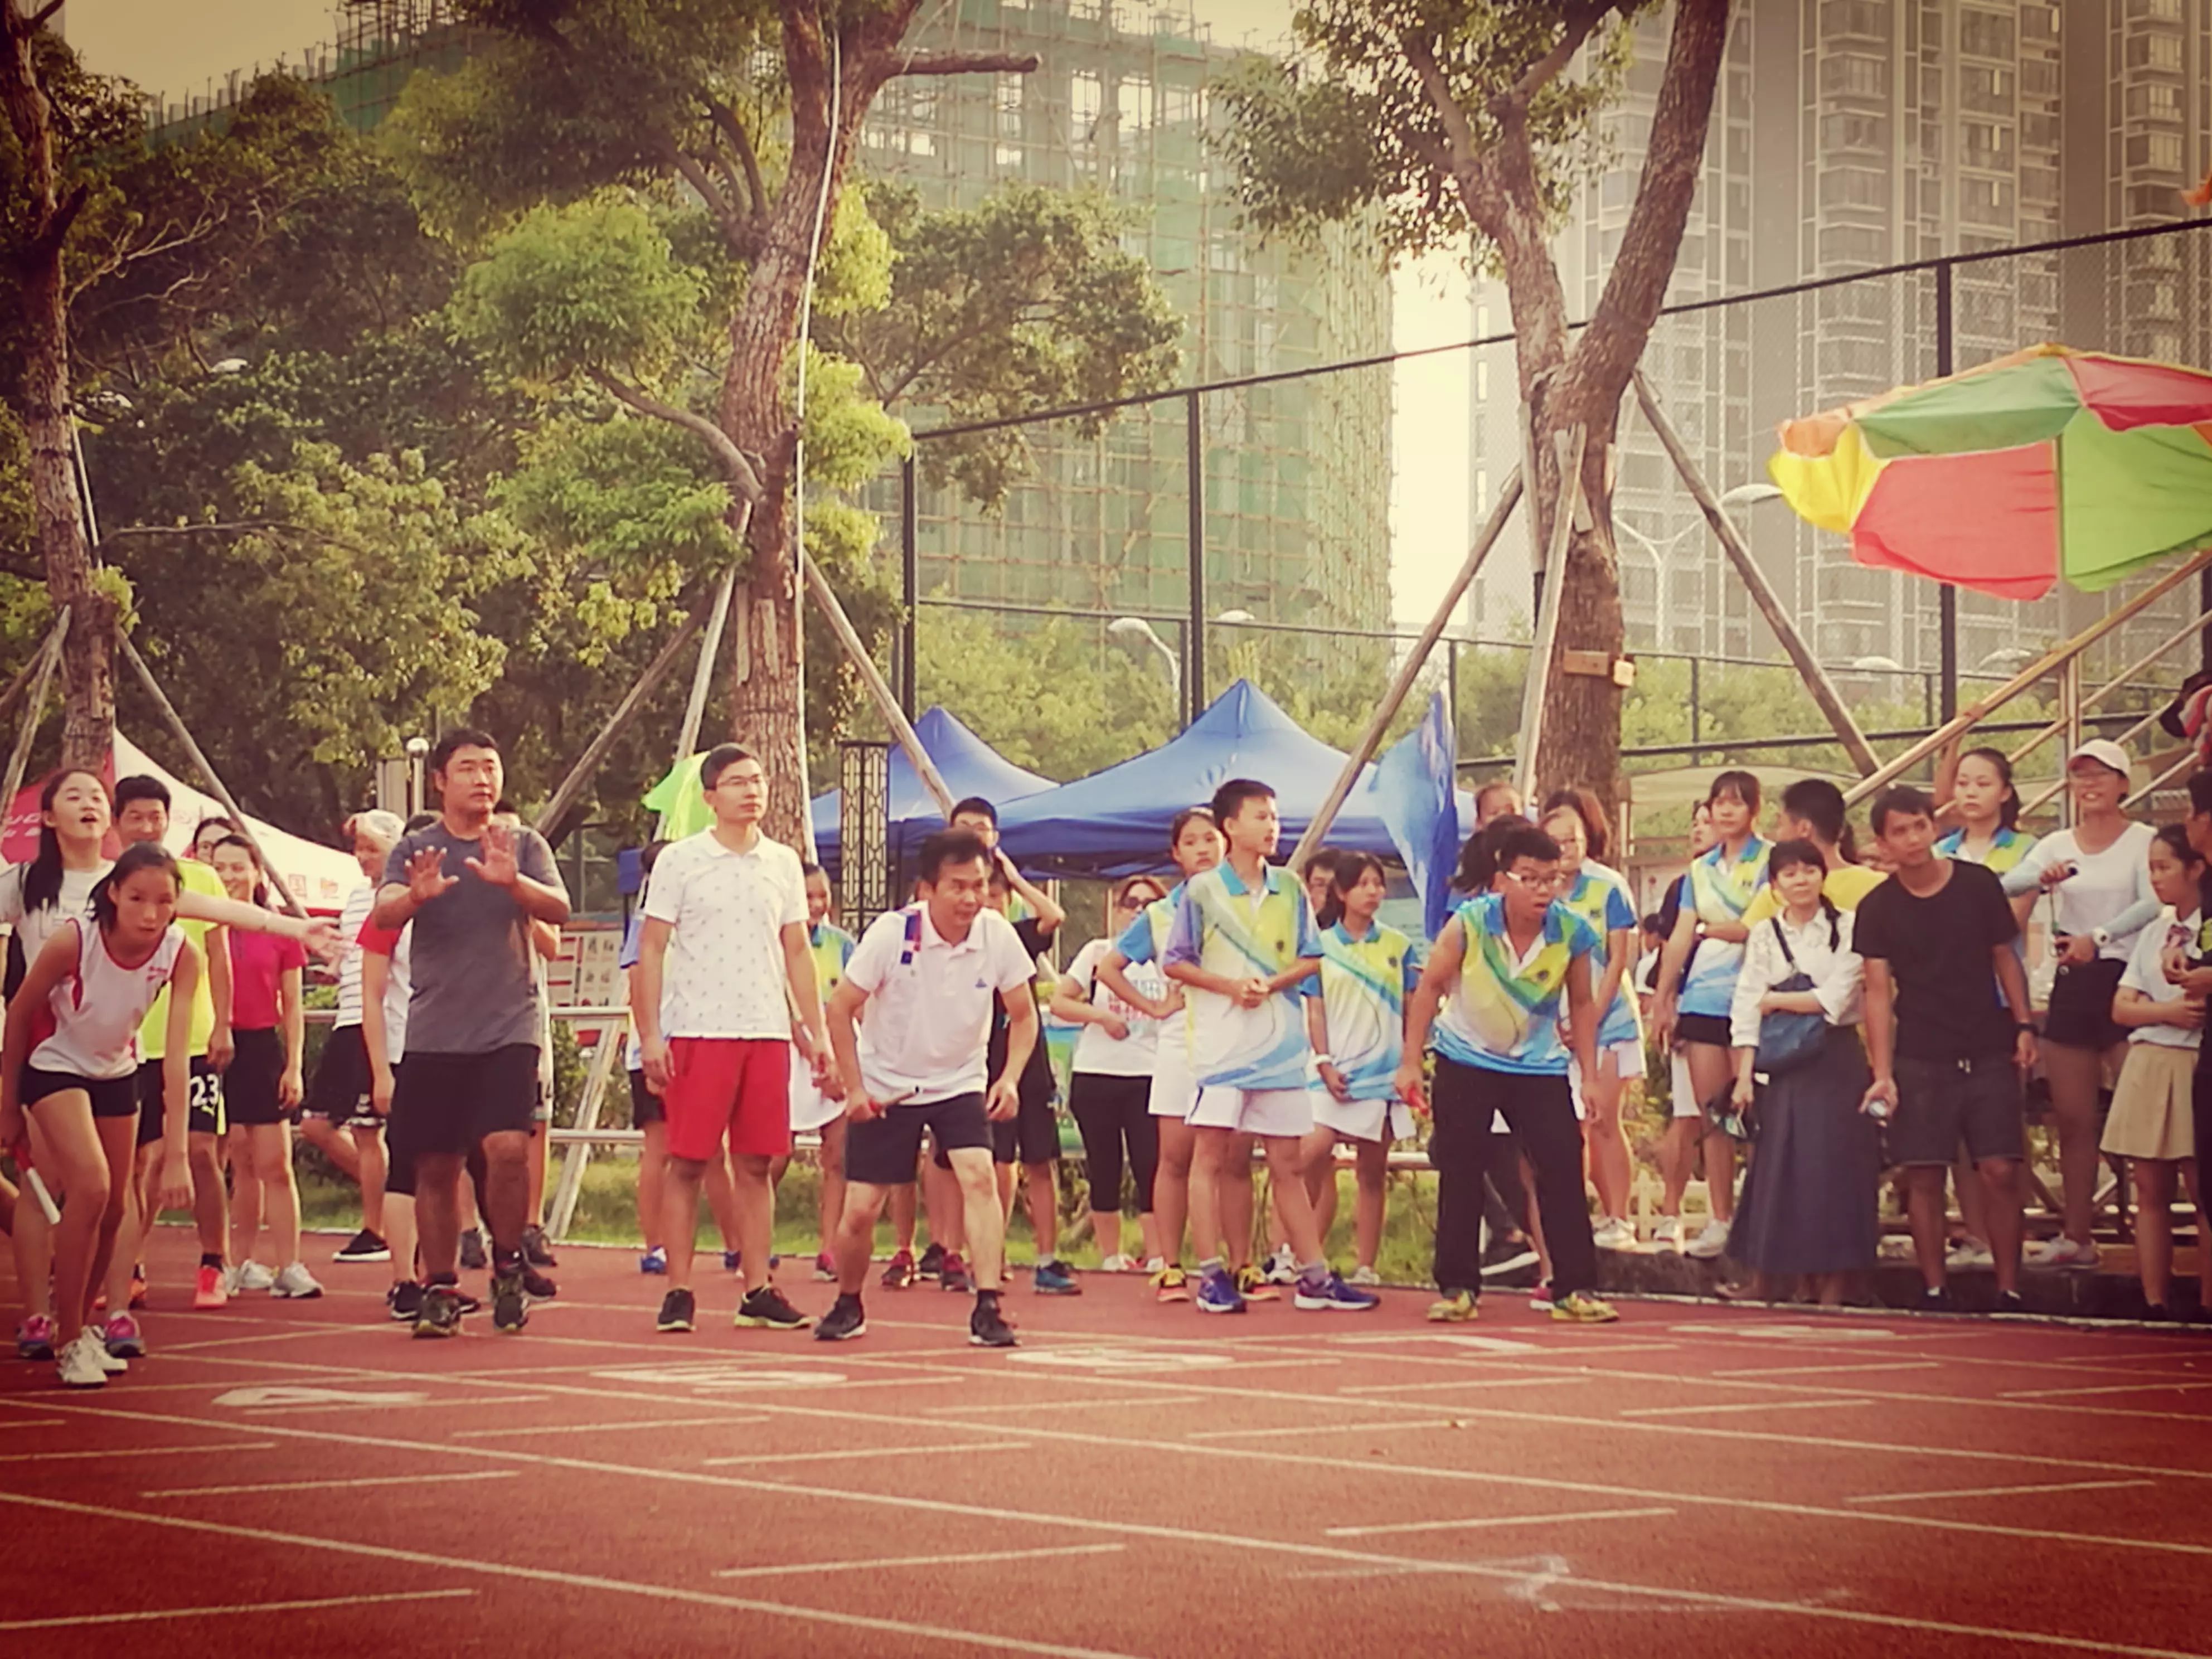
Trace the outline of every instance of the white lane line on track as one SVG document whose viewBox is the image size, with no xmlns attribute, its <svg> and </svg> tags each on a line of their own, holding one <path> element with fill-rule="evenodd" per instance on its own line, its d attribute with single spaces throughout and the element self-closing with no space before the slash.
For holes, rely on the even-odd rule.
<svg viewBox="0 0 2212 1659">
<path fill-rule="evenodd" d="M 181 1487 L 142 1491 L 140 1496 L 146 1498 L 246 1494 L 393 1486 L 410 1486 L 416 1485 L 519 1478 L 521 1471 L 475 1471 L 447 1474 L 428 1474 Z"/>
<path fill-rule="evenodd" d="M 732 1426 L 756 1425 L 771 1420 L 764 1416 L 716 1416 L 665 1419 L 626 1419 L 623 1421 L 453 1431 L 450 1437 L 457 1439 L 478 1439 L 532 1437 L 545 1434 L 610 1432 L 712 1425 Z"/>
<path fill-rule="evenodd" d="M 725 1611 L 757 1613 L 809 1623 L 908 1638 L 925 1638 L 996 1650 L 1046 1656 L 1046 1659 L 1136 1659 L 1133 1656 L 940 1626 L 799 1607 L 771 1601 L 489 1560 L 481 1557 L 450 1559 L 441 1554 L 264 1528 L 0 1492 L 0 1503 L 110 1520 L 120 1520 L 269 1544 L 398 1562 L 428 1569 L 605 1591 Z M 2152 1650 L 2106 1648 L 2135 1659 L 2202 1659 Z M 384 1442 L 388 1445 L 418 1449 L 406 1443 Z M 776 1491 L 803 1492 L 803 1488 L 775 1487 Z"/>
<path fill-rule="evenodd" d="M 250 1406 L 235 1407 L 246 1419 L 257 1421 L 266 1417 L 317 1414 L 337 1413 L 363 1414 L 406 1409 L 550 1403 L 553 1396 L 541 1394 L 533 1395 L 463 1396 L 450 1395 L 434 1399 L 394 1399 L 384 1401 L 360 1401 L 321 1404 Z"/>
<path fill-rule="evenodd" d="M 703 1459 L 702 1467 L 714 1468 L 869 1459 L 925 1454 L 984 1452 L 1028 1448 L 1025 1441 L 981 1441 L 977 1442 L 856 1448 L 830 1450 L 753 1455 Z M 993 1427 L 992 1432 L 1011 1432 Z"/>
<path fill-rule="evenodd" d="M 1125 1544 L 1111 1543 L 883 1559 L 795 1563 L 720 1570 L 714 1576 L 724 1578 L 764 1577 L 793 1574 L 1003 1562 L 1072 1556 L 1124 1553 Z"/>
<path fill-rule="evenodd" d="M 2003 1391 L 1998 1397 L 2007 1401 L 2028 1401 L 2084 1395 L 2097 1395 L 2124 1393 L 2178 1392 L 2212 1389 L 2212 1380 L 2187 1380 L 2177 1378 L 2150 1378 L 2137 1382 L 2065 1389 Z"/>
<path fill-rule="evenodd" d="M 219 1453 L 223 1454 L 241 1450 L 274 1449 L 279 1443 L 274 1441 L 105 1449 L 88 1449 L 35 1452 L 0 1454 L 0 1462 L 16 1463 L 118 1457 L 132 1457 Z M 221 1429 L 229 1426 L 212 1420 L 193 1419 L 198 1426 Z"/>
<path fill-rule="evenodd" d="M 827 1499 L 877 1507 L 1224 1547 L 1240 1553 L 1273 1553 L 1361 1566 L 1446 1573 L 1521 1583 L 1526 1573 L 1480 1565 L 1382 1555 L 1338 1547 L 1077 1516 L 1063 1516 L 865 1491 L 849 1491 L 730 1475 L 714 1475 L 530 1453 L 442 1444 L 448 1454 L 493 1457 L 578 1472 L 708 1485 L 785 1497 L 809 1505 Z M 1577 1580 L 1586 1589 L 1731 1610 L 1778 1613 L 1881 1628 L 1916 1630 L 2067 1650 L 2126 1656 L 2126 1659 L 2206 1659 L 2203 1654 L 2041 1632 L 1973 1626 L 1810 1603 L 1601 1580 Z M 0 1504 L 10 1503 L 416 1562 L 427 1565 L 533 1578 L 767 1611 L 793 1617 L 882 1628 L 886 1624 L 773 1602 L 744 1602 L 676 1589 L 482 1561 L 465 1561 L 337 1540 L 315 1539 L 0 1492 Z M 2141 1541 L 1857 1511 L 1586 1487 L 1573 1483 L 1449 1471 L 1449 1478 L 1644 1498 L 1664 1495 L 1678 1501 L 2075 1543 L 2130 1544 Z M 1400 1478 L 1437 1473 L 1416 1468 L 1228 1448 L 1194 1448 L 1122 1438 L 1044 1431 L 1044 1437 L 1127 1449 L 1173 1451 L 1389 1474 Z M 410 1441 L 301 1429 L 267 1431 L 289 1438 L 413 1452 L 423 1449 Z M 988 1646 L 1089 1659 L 1090 1651 L 962 1632 L 956 1637 Z M 923 1419 L 883 1419 L 828 1409 L 788 1407 L 789 1414 L 922 1427 Z M 61 1408 L 82 1416 L 132 1420 L 148 1417 L 88 1406 Z M 158 1418 L 150 1419 L 200 1425 L 201 1419 Z M 2212 1551 L 2184 1546 L 2185 1554 L 2212 1554 Z M 1324 1404 L 1328 1396 L 1304 1396 Z"/>
<path fill-rule="evenodd" d="M 1693 1405 L 1626 1408 L 1619 1413 L 1621 1417 L 1632 1419 L 1669 1418 L 1685 1416 L 1869 1407 L 1877 1403 L 1871 1399 L 1852 1398 L 1805 1401 L 1759 1401 Z"/>
<path fill-rule="evenodd" d="M 472 1587 L 441 1589 L 362 1594 L 338 1597 L 152 1610 L 119 1612 L 33 1619 L 0 1620 L 0 1632 L 52 1629 L 256 1613 L 306 1611 L 387 1603 L 469 1598 L 479 1593 Z"/>
<path fill-rule="evenodd" d="M 1329 1420 L 1300 1425 L 1196 1431 L 1183 1437 L 1191 1442 L 1210 1442 L 1237 1439 L 1307 1437 L 1329 1433 L 1409 1431 L 1453 1427 L 1454 1419 L 1437 1418 L 1363 1422 L 1344 1422 Z"/>
<path fill-rule="evenodd" d="M 67 1426 L 69 1420 L 64 1419 L 9 1419 L 4 1425 L 11 1431 L 43 1428 Z"/>
<path fill-rule="evenodd" d="M 1668 1516 L 1679 1512 L 1673 1507 L 1639 1507 L 1405 1522 L 1360 1527 L 1336 1527 L 1324 1529 L 1324 1536 L 1346 1538 L 1415 1534 L 1504 1527 L 1521 1527 L 1546 1523 Z"/>
<path fill-rule="evenodd" d="M 1445 1390 L 1569 1383 L 1593 1380 L 1582 1372 L 1563 1372 L 1553 1374 L 1539 1373 L 1506 1377 L 1475 1376 L 1430 1382 L 1348 1387 L 1339 1391 L 1348 1397 Z"/>
<path fill-rule="evenodd" d="M 1710 1376 L 1717 1380 L 1734 1381 L 1805 1375 L 1823 1376 L 1844 1375 L 1853 1376 L 1905 1370 L 1942 1370 L 1942 1364 L 1936 1360 L 1911 1360 L 1865 1364 L 1800 1365 L 1723 1370 L 1711 1372 Z"/>
<path fill-rule="evenodd" d="M 1844 1501 L 1853 1504 L 1872 1504 L 1958 1498 L 2015 1496 L 2062 1492 L 2149 1487 L 2157 1483 L 2146 1479 L 2041 1484 L 1878 1494 L 1850 1498 Z"/>
<path fill-rule="evenodd" d="M 998 1405 L 981 1405 L 924 1407 L 925 1415 L 979 1414 L 1005 1412 L 1026 1415 L 1033 1413 L 1125 1408 L 1158 1409 L 1205 1401 L 1202 1395 L 1160 1396 L 1146 1395 L 1066 1401 L 1023 1401 Z"/>
</svg>

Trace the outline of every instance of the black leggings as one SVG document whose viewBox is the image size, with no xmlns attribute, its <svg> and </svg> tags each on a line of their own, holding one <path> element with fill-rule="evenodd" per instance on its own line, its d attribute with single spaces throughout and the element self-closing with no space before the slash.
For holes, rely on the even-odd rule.
<svg viewBox="0 0 2212 1659">
<path fill-rule="evenodd" d="M 1440 1289 L 1480 1293 L 1483 1182 L 1517 1139 L 1534 1164 L 1537 1204 L 1553 1263 L 1553 1287 L 1557 1297 L 1595 1288 L 1596 1261 L 1582 1175 L 1582 1138 L 1565 1074 L 1513 1074 L 1463 1065 L 1438 1056 L 1431 1090 L 1433 1121 L 1428 1154 L 1438 1174 L 1434 1276 Z M 1502 1113 L 1513 1133 L 1509 1137 L 1490 1133 L 1493 1111 Z"/>
<path fill-rule="evenodd" d="M 1150 1079 L 1077 1072 L 1071 1080 L 1070 1107 L 1079 1130 L 1085 1150 L 1090 1201 L 1093 1211 L 1119 1210 L 1123 1179 L 1125 1139 L 1129 1167 L 1133 1175 L 1140 1213 L 1151 1214 L 1158 1158 L 1158 1127 L 1149 1110 Z"/>
</svg>

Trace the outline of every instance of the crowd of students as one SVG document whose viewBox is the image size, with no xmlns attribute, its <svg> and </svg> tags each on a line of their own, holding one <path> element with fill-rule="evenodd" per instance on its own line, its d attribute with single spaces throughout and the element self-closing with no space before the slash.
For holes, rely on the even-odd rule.
<svg viewBox="0 0 2212 1659">
<path fill-rule="evenodd" d="M 2145 1301 L 2161 1317 L 2172 1269 L 2171 1208 L 2208 1124 L 2200 1037 L 2212 970 L 2203 884 L 2212 841 L 2212 773 L 2192 779 L 2189 818 L 2155 832 L 2124 817 L 2127 757 L 2099 740 L 2069 757 L 2074 825 L 2039 842 L 2024 834 L 2005 757 L 1976 750 L 1942 769 L 1942 800 L 1898 786 L 1873 801 L 1864 863 L 1834 785 L 1793 782 L 1765 840 L 1759 780 L 1723 771 L 1695 814 L 1691 866 L 1640 925 L 1593 798 L 1560 789 L 1530 816 L 1504 787 L 1486 788 L 1456 872 L 1459 903 L 1432 942 L 1381 922 L 1387 876 L 1374 857 L 1325 850 L 1296 875 L 1275 864 L 1281 828 L 1272 789 L 1240 778 L 1175 817 L 1164 854 L 1178 879 L 1136 876 L 1111 889 L 1108 930 L 1056 972 L 1047 958 L 1065 914 L 1000 853 L 991 805 L 967 800 L 921 848 L 913 899 L 853 939 L 834 926 L 824 874 L 761 832 L 768 783 L 757 757 L 729 743 L 702 759 L 708 830 L 648 852 L 643 896 L 625 946 L 643 1273 L 666 1279 L 655 1328 L 690 1333 L 701 1317 L 695 1242 L 702 1194 L 722 1234 L 738 1327 L 860 1337 L 868 1290 L 933 1282 L 972 1297 L 971 1340 L 1012 1346 L 1004 1231 L 1016 1197 L 1028 1206 L 1036 1294 L 1081 1293 L 1059 1246 L 1058 1130 L 1040 1009 L 1078 1028 L 1070 1085 L 1103 1272 L 1147 1272 L 1158 1300 L 1224 1316 L 1282 1296 L 1310 1312 L 1373 1309 L 1391 1149 L 1425 1120 L 1437 1186 L 1432 1321 L 1470 1321 L 1501 1264 L 1537 1261 L 1537 1303 L 1562 1322 L 1606 1322 L 1598 1252 L 1638 1247 L 1624 1105 L 1653 1050 L 1672 1068 L 1661 1214 L 1647 1246 L 1734 1261 L 1725 1294 L 1840 1302 L 1876 1261 L 1880 1183 L 1898 1170 L 1929 1306 L 1960 1267 L 1990 1268 L 2002 1308 L 2020 1306 L 2026 1086 L 2039 1064 L 2059 1145 L 2063 1229 L 2027 1266 L 2087 1268 L 2099 1152 L 2132 1166 Z M 459 730 L 430 757 L 441 808 L 410 823 L 368 811 L 348 825 L 365 878 L 333 927 L 277 913 L 252 839 L 210 819 L 184 861 L 162 850 L 169 801 L 159 781 L 63 771 L 45 786 L 38 856 L 0 877 L 14 946 L 0 1057 L 0 1138 L 21 1182 L 1 1187 L 24 1305 L 17 1349 L 92 1387 L 143 1356 L 141 1246 L 153 1212 L 190 1205 L 202 1249 L 191 1305 L 321 1293 L 301 1255 L 293 1124 L 362 1187 L 362 1226 L 337 1259 L 391 1263 L 388 1310 L 422 1337 L 451 1336 L 476 1307 L 459 1274 L 486 1267 L 494 1327 L 515 1333 L 554 1285 L 539 1213 L 551 1048 L 543 973 L 569 902 L 547 845 L 505 811 L 496 741 Z M 799 1133 L 821 1140 L 820 1247 L 811 1277 L 836 1288 L 817 1320 L 778 1285 L 774 1198 Z M 334 961 L 338 1007 L 311 1085 L 303 1079 L 303 974 L 311 948 Z M 2056 970 L 2042 1020 L 2031 1010 L 2022 926 L 2043 895 Z M 1326 1258 L 1343 1146 L 1354 1170 L 1353 1265 L 1340 1275 Z M 1682 1197 L 1701 1164 L 1711 1207 L 1699 1231 L 1685 1235 Z M 1255 1154 L 1267 1177 L 1269 1255 L 1255 1260 Z M 887 1207 L 896 1246 L 879 1273 L 871 1258 Z M 1967 1237 L 1949 1238 L 1946 1184 L 1955 1180 Z"/>
</svg>

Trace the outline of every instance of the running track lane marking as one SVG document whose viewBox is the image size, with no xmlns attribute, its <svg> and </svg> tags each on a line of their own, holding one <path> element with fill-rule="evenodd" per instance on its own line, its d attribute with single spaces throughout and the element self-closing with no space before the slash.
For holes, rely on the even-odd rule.
<svg viewBox="0 0 2212 1659">
<path fill-rule="evenodd" d="M 1114 1543 L 896 1558 L 822 1562 L 807 1562 L 720 1570 L 715 1576 L 726 1578 L 762 1577 L 799 1572 L 821 1572 L 1012 1561 L 1060 1557 L 1118 1553 L 1126 1551 L 1127 1545 Z"/>
<path fill-rule="evenodd" d="M 448 1454 L 501 1458 L 587 1473 L 718 1486 L 787 1497 L 808 1504 L 829 1498 L 860 1504 L 1109 1534 L 1243 1551 L 1289 1554 L 1360 1566 L 1443 1573 L 1522 1583 L 1527 1574 L 1469 1563 L 1383 1555 L 1334 1547 L 1077 1516 L 1065 1516 L 877 1492 L 793 1485 L 775 1481 L 441 1443 Z M 0 1502 L 401 1560 L 429 1566 L 556 1582 L 906 1633 L 923 1633 L 1067 1659 L 1098 1659 L 1093 1650 L 1065 1648 L 791 1607 L 478 1560 L 456 1560 L 380 1546 L 272 1533 L 245 1527 L 105 1507 L 0 1491 Z M 2148 1659 L 2207 1659 L 2200 1653 L 2029 1632 L 1653 1585 L 1583 1579 L 1582 1587 L 1663 1601 L 1669 1599 L 1732 1610 L 1782 1613 L 1836 1621 Z M 1344 1460 L 1305 1458 L 1237 1449 L 1181 1448 L 1219 1455 L 1419 1475 L 1431 1471 Z M 1842 1510 L 1801 1510 L 1797 1505 L 1756 1505 L 1796 1512 L 2012 1535 L 2021 1529 Z M 339 1435 L 305 1428 L 267 1430 L 289 1438 L 416 1451 L 416 1443 L 365 1435 Z M 88 1406 L 62 1408 L 84 1417 L 198 1423 L 202 1419 L 149 1417 Z M 793 1408 L 798 1414 L 920 1425 L 919 1420 Z M 1159 1449 L 1160 1443 L 1071 1434 L 1053 1437 Z M 1549 1486 L 1570 1483 L 1467 1474 L 1460 1478 Z M 2027 1535 L 2072 1542 L 2104 1541 L 2052 1530 Z"/>
<path fill-rule="evenodd" d="M 1425 1533 L 1542 1523 L 1670 1516 L 1678 1513 L 1672 1506 L 1602 1510 L 1395 1523 L 1360 1527 L 1335 1527 L 1324 1529 L 1324 1536 L 1346 1538 Z"/>
<path fill-rule="evenodd" d="M 1203 1402 L 1203 1395 L 1161 1396 L 1145 1395 L 1123 1397 L 1105 1397 L 1071 1401 L 1016 1401 L 1000 1405 L 924 1407 L 926 1415 L 971 1414 L 1001 1412 L 1018 1412 L 1025 1415 L 1030 1413 L 1140 1407 L 1150 1409 Z M 763 1418 L 748 1421 L 766 1421 Z"/>
<path fill-rule="evenodd" d="M 1997 1397 L 2010 1401 L 2037 1400 L 2057 1397 L 2137 1392 L 2199 1390 L 2212 1388 L 2212 1380 L 2191 1380 L 2161 1377 L 2126 1384 L 2048 1389 L 2005 1391 Z"/>
<path fill-rule="evenodd" d="M 12 1463 L 112 1457 L 149 1456 L 167 1455 L 228 1453 L 240 1450 L 275 1449 L 279 1443 L 274 1440 L 222 1444 L 194 1445 L 178 1444 L 148 1447 L 77 1449 L 0 1454 L 0 1462 Z M 196 1424 L 220 1428 L 224 1425 L 204 1419 L 192 1419 Z M 118 1416 L 128 1417 L 139 1414 L 118 1413 Z"/>
<path fill-rule="evenodd" d="M 1756 1379 L 1802 1375 L 1829 1376 L 1840 1374 L 1856 1376 L 1873 1373 L 1944 1369 L 1939 1361 L 1926 1359 L 1855 1365 L 1805 1365 L 1715 1370 L 1708 1375 L 1717 1380 Z"/>
<path fill-rule="evenodd" d="M 1876 1403 L 1870 1399 L 1851 1398 L 1788 1401 L 1759 1401 L 1700 1405 L 1627 1408 L 1618 1413 L 1626 1419 L 1661 1418 L 1719 1413 L 1750 1413 L 1869 1407 Z"/>
<path fill-rule="evenodd" d="M 190 1532 L 201 1532 L 259 1542 L 400 1562 L 419 1567 L 599 1590 L 720 1609 L 763 1613 L 807 1622 L 913 1638 L 927 1638 L 1004 1651 L 1048 1656 L 1048 1659 L 1138 1659 L 1134 1656 L 872 1616 L 848 1613 L 762 1600 L 472 1558 L 459 1559 L 403 1548 L 122 1509 L 0 1491 L 0 1502 L 108 1520 L 129 1521 Z M 2203 1659 L 2199 1656 L 2147 1649 L 2106 1648 L 2103 1650 L 2148 1659 Z M 801 1493 L 806 1489 L 777 1487 L 778 1491 Z"/>
<path fill-rule="evenodd" d="M 140 1497 L 149 1498 L 226 1495 L 454 1482 L 519 1478 L 520 1471 L 481 1471 L 448 1474 L 419 1474 L 402 1475 L 198 1486 L 141 1491 Z"/>
<path fill-rule="evenodd" d="M 396 1602 L 474 1597 L 478 1592 L 471 1587 L 428 1590 L 358 1595 L 331 1598 L 88 1614 L 0 1621 L 0 1631 L 25 1631 L 231 1615 L 239 1613 L 289 1612 Z"/>
<path fill-rule="evenodd" d="M 1346 1397 L 1389 1394 L 1540 1384 L 1559 1384 L 1592 1380 L 1585 1374 L 1577 1371 L 1506 1377 L 1486 1377 L 1477 1376 L 1422 1382 L 1353 1386 L 1340 1390 Z"/>
<path fill-rule="evenodd" d="M 719 1416 L 669 1419 L 629 1419 L 611 1422 L 453 1431 L 452 1439 L 495 1438 L 533 1436 L 552 1433 L 605 1432 L 710 1425 L 730 1426 L 756 1425 L 770 1420 L 765 1416 L 735 1417 Z"/>
<path fill-rule="evenodd" d="M 753 1455 L 703 1459 L 702 1467 L 713 1468 L 788 1462 L 834 1461 L 948 1452 L 962 1453 L 1030 1449 L 1026 1440 L 856 1448 L 834 1450 Z M 1002 1433 L 1009 1431 L 998 1425 L 986 1425 L 988 1432 Z M 912 1419 L 885 1419 L 886 1423 L 905 1422 L 912 1425 Z"/>
<path fill-rule="evenodd" d="M 1454 1426 L 1454 1419 L 1405 1419 L 1365 1423 L 1334 1421 L 1286 1426 L 1196 1431 L 1184 1437 L 1188 1441 L 1200 1442 L 1248 1438 L 1304 1437 L 1329 1432 L 1362 1432 L 1449 1428 Z"/>
<path fill-rule="evenodd" d="M 2148 1487 L 2157 1483 L 2147 1479 L 2029 1485 L 1881 1494 L 1850 1498 L 1845 1501 L 1854 1505 L 1942 1499 L 2039 1494 L 2059 1492 Z"/>
</svg>

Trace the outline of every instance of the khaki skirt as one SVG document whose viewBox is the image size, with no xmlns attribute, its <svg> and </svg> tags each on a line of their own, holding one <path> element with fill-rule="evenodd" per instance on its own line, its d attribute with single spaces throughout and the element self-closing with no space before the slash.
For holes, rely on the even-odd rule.
<svg viewBox="0 0 2212 1659">
<path fill-rule="evenodd" d="M 2195 1157 L 2192 1097 L 2192 1084 L 2197 1061 L 2197 1050 L 2138 1041 L 2129 1045 L 2102 1137 L 2101 1150 L 2106 1154 L 2151 1160 L 2171 1161 Z"/>
</svg>

